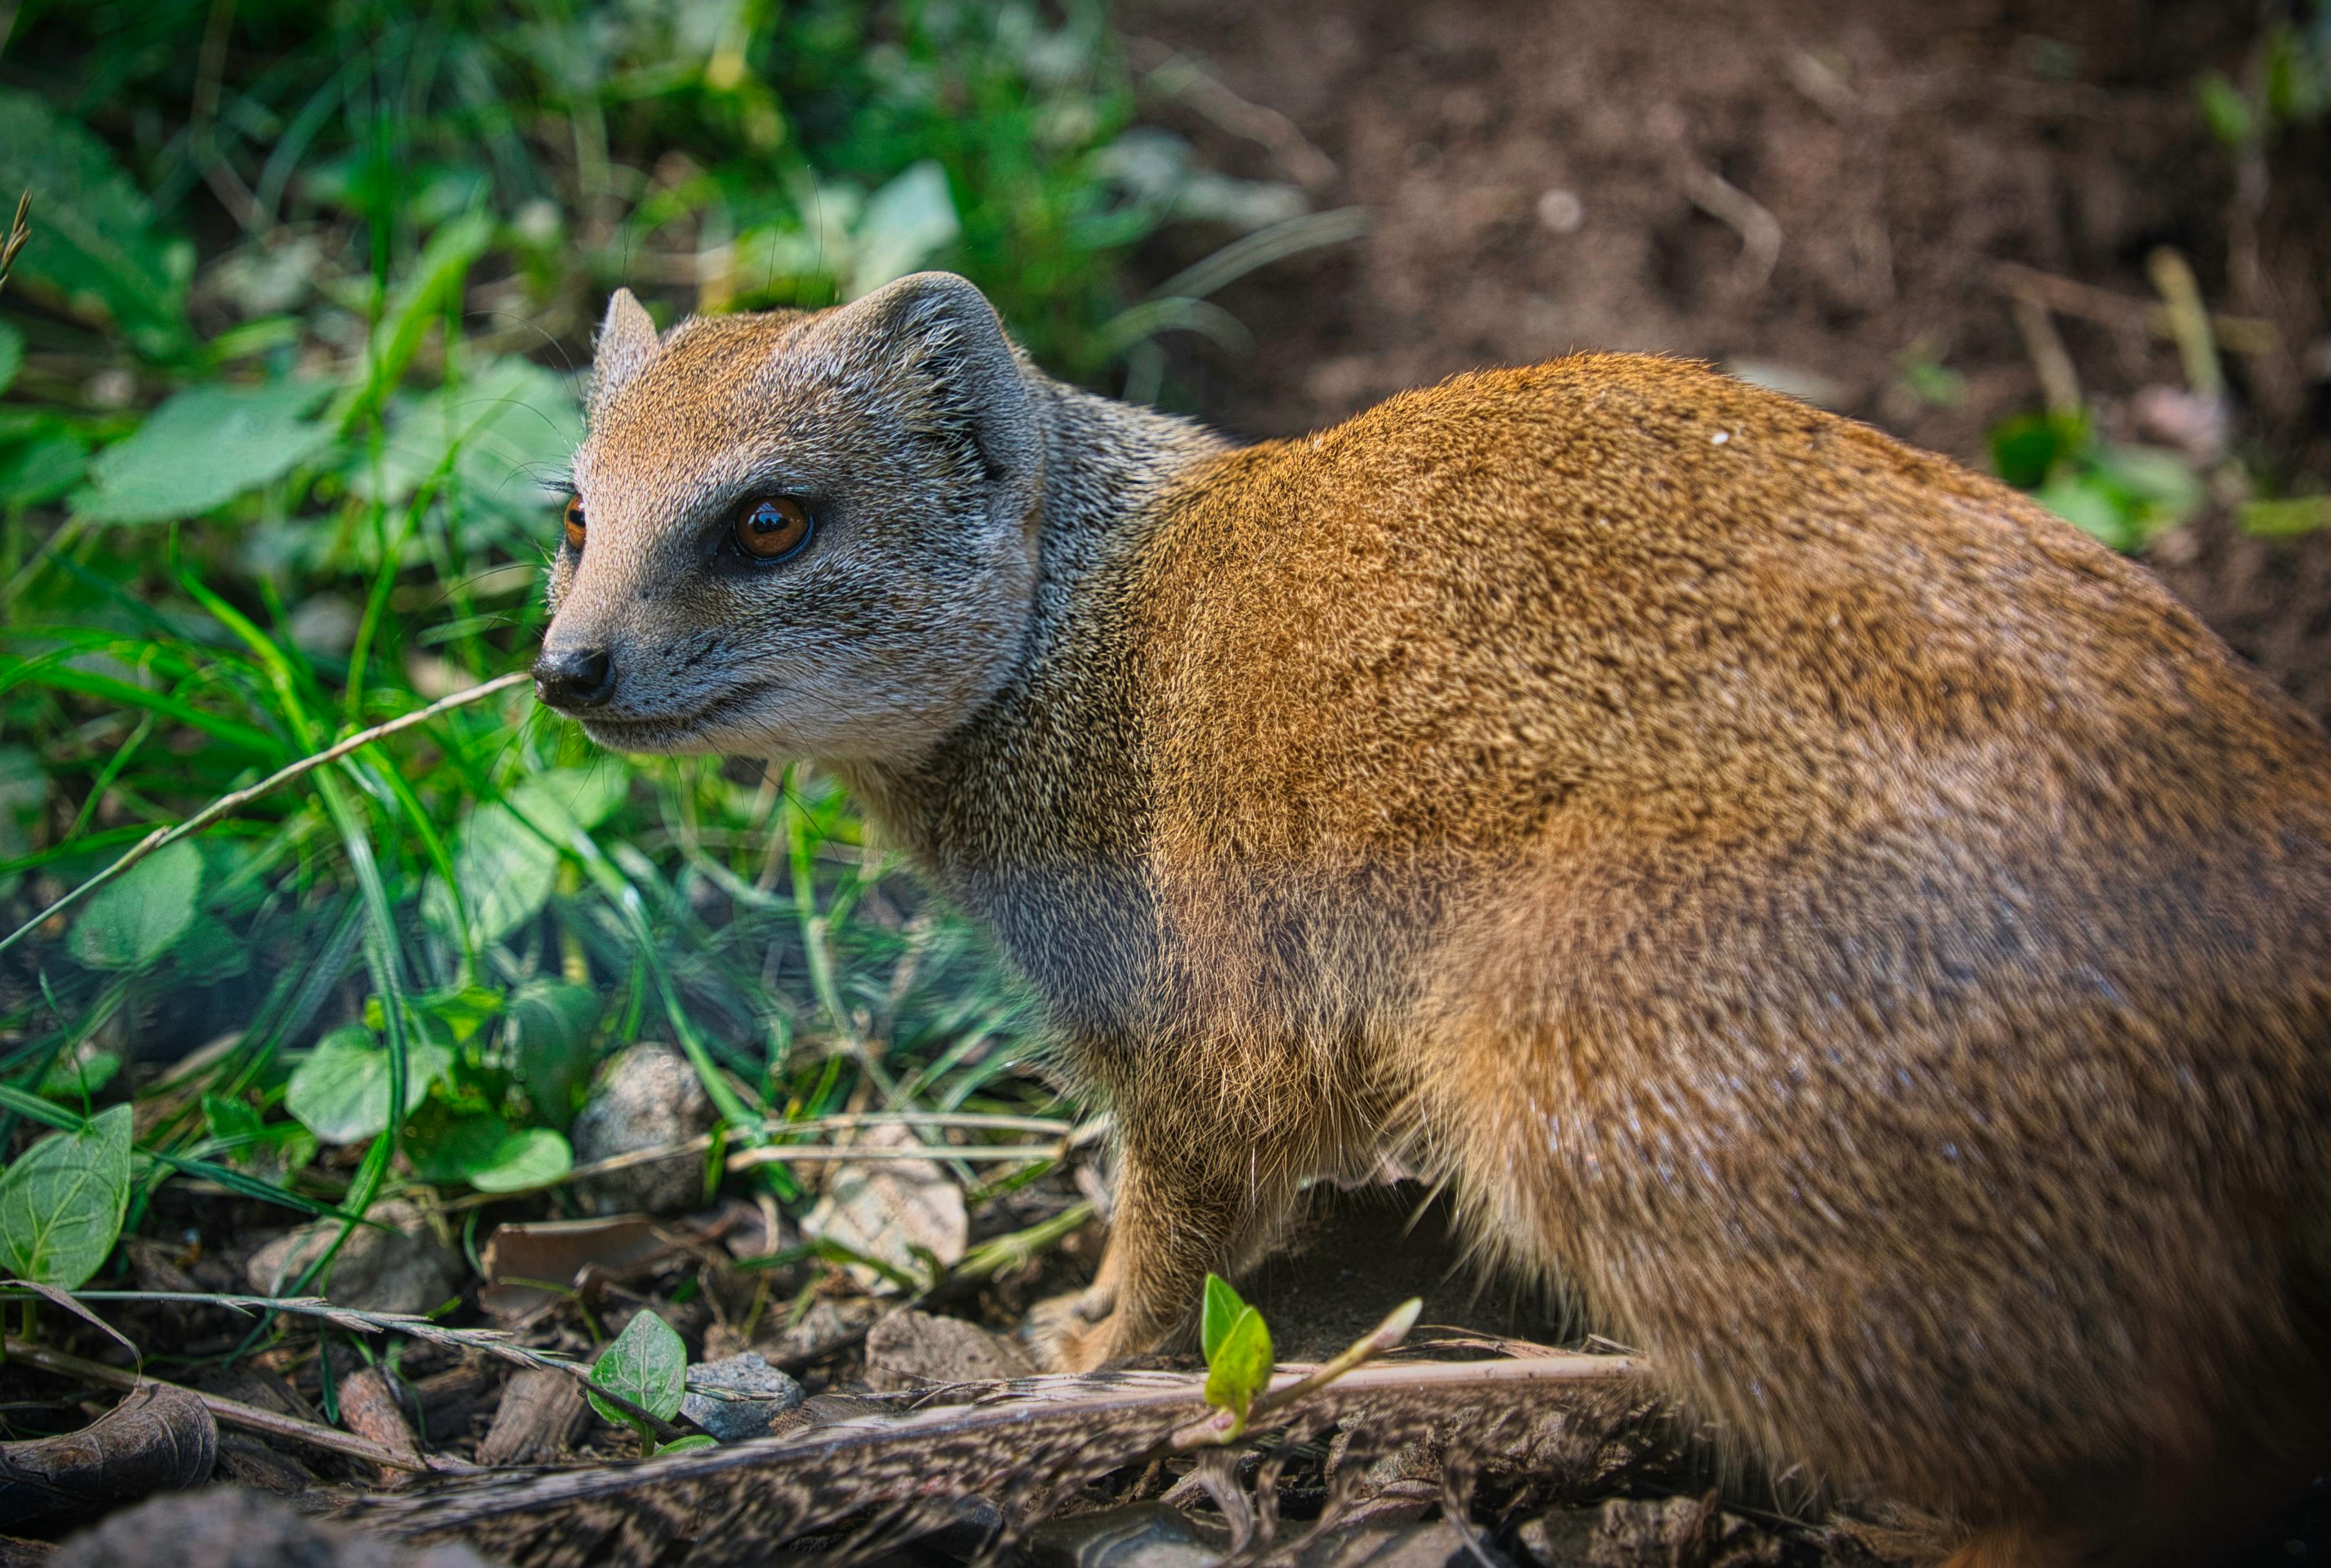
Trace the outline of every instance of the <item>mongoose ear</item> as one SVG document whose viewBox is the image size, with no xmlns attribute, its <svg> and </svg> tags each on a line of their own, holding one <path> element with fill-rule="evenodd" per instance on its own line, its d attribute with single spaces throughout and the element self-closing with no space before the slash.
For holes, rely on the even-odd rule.
<svg viewBox="0 0 2331 1568">
<path fill-rule="evenodd" d="M 628 289 L 619 288 L 611 297 L 596 338 L 590 405 L 595 413 L 604 406 L 623 386 L 655 358 L 661 349 L 657 332 L 647 311 Z"/>
<path fill-rule="evenodd" d="M 937 433 L 956 436 L 975 455 L 985 480 L 1032 504 L 1042 449 L 1025 376 L 995 309 L 974 284 L 953 273 L 930 271 L 902 278 L 834 312 L 824 324 L 832 347 L 907 400 L 917 423 Z"/>
</svg>

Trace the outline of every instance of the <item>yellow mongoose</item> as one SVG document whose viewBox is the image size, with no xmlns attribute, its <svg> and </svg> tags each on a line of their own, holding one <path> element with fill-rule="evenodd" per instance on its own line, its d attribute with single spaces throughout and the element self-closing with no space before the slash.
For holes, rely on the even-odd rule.
<svg viewBox="0 0 2331 1568">
<path fill-rule="evenodd" d="M 1301 1177 L 1363 1163 L 1386 1143 L 1455 1189 L 1485 1250 L 1569 1291 L 1756 1460 L 1965 1520 L 1961 1563 L 2180 1561 L 2324 1453 L 2331 1315 L 2331 755 L 2321 734 L 2145 575 L 2010 490 L 1858 425 L 1679 362 L 1601 354 L 1455 378 L 1306 439 L 1237 449 L 1186 422 L 1069 389 L 1032 368 L 968 282 L 927 273 L 834 310 L 690 319 L 660 337 L 627 292 L 609 306 L 538 689 L 610 747 L 817 758 L 951 898 L 988 924 L 1051 1004 L 1066 1065 L 1114 1103 L 1122 1159 L 1113 1241 L 1099 1283 L 1040 1325 L 1055 1364 L 1080 1369 L 1158 1345 L 1190 1318 L 1202 1275 L 1267 1247 Z"/>
</svg>

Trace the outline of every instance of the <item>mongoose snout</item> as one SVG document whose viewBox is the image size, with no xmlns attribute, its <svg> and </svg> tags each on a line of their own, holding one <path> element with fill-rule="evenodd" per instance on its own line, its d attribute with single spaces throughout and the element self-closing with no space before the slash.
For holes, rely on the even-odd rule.
<svg viewBox="0 0 2331 1568">
<path fill-rule="evenodd" d="M 928 273 L 832 310 L 690 319 L 661 336 L 627 293 L 609 306 L 540 679 L 606 745 L 810 758 L 834 769 L 940 890 L 988 927 L 1049 1005 L 1063 1065 L 1115 1108 L 1119 1170 L 1111 1247 L 1092 1290 L 1041 1314 L 1034 1333 L 1053 1364 L 1085 1369 L 1183 1333 L 1208 1269 L 1234 1269 L 1270 1246 L 1303 1180 L 1390 1152 L 1452 1189 L 1482 1250 L 1648 1353 L 1676 1397 L 1747 1460 L 1963 1522 L 1965 1563 L 2192 1562 L 2210 1530 L 2329 1455 L 2326 1125 L 2331 1091 L 2331 762 L 2322 734 L 2143 573 L 2010 489 L 1848 422 L 1679 361 L 1602 354 L 1453 378 L 1301 441 L 1237 447 L 1187 422 L 1068 388 L 1031 366 L 969 283 Z"/>
</svg>

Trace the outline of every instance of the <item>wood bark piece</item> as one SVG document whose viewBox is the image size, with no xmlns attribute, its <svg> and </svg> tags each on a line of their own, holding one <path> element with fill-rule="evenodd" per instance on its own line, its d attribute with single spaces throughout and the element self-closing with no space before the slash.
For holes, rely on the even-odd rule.
<svg viewBox="0 0 2331 1568">
<path fill-rule="evenodd" d="M 477 1460 L 483 1466 L 545 1464 L 556 1461 L 581 1435 L 589 1421 L 590 1411 L 576 1381 L 557 1372 L 526 1368 L 509 1379 L 491 1426 L 477 1449 Z"/>
<path fill-rule="evenodd" d="M 351 1498 L 347 1515 L 357 1526 L 408 1541 L 457 1537 L 518 1568 L 590 1561 L 737 1564 L 836 1521 L 861 1515 L 891 1540 L 946 1525 L 966 1497 L 990 1499 L 1014 1536 L 1085 1481 L 1164 1447 L 1205 1412 L 1202 1377 L 1137 1371 L 994 1384 L 982 1401 L 887 1419 L 875 1415 L 652 1461 L 543 1472 L 509 1471 L 431 1483 L 400 1496 Z M 1268 1427 L 1308 1442 L 1341 1422 L 1384 1448 L 1447 1432 L 1502 1468 L 1532 1466 L 1547 1431 L 1590 1455 L 1598 1431 L 1623 1440 L 1658 1411 L 1639 1356 L 1562 1354 L 1518 1361 L 1365 1366 L 1268 1416 Z M 1293 1391 L 1305 1371 L 1282 1369 L 1274 1392 Z M 993 1547 L 1001 1561 L 1012 1542 Z"/>
<path fill-rule="evenodd" d="M 44 1439 L 0 1444 L 0 1526 L 14 1527 L 37 1520 L 90 1512 L 159 1490 L 188 1488 L 208 1480 L 216 1459 L 217 1423 L 199 1396 L 173 1385 L 147 1383 L 128 1394 L 110 1411 L 81 1430 Z"/>
<path fill-rule="evenodd" d="M 405 1463 L 379 1463 L 380 1479 L 383 1486 L 398 1486 L 410 1479 L 412 1471 L 425 1467 L 416 1438 L 385 1373 L 376 1367 L 367 1367 L 346 1378 L 339 1386 L 338 1400 L 342 1422 L 352 1431 L 395 1455 L 404 1456 Z"/>
<path fill-rule="evenodd" d="M 489 1235 L 479 1257 L 485 1282 L 479 1294 L 479 1305 L 500 1324 L 524 1322 L 557 1306 L 572 1291 L 595 1299 L 599 1286 L 608 1282 L 625 1283 L 644 1277 L 684 1248 L 684 1242 L 640 1214 L 577 1221 L 501 1224 Z"/>
</svg>

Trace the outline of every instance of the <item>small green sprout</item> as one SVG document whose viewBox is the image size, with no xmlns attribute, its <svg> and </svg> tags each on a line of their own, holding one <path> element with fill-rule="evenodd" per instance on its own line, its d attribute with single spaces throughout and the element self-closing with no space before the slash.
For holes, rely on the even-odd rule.
<svg viewBox="0 0 2331 1568">
<path fill-rule="evenodd" d="M 687 1354 L 680 1335 L 652 1310 L 641 1310 L 598 1358 L 591 1369 L 590 1382 L 667 1422 L 680 1411 L 685 1392 Z M 632 1427 L 651 1456 L 661 1457 L 714 1446 L 714 1439 L 699 1433 L 658 1446 L 654 1430 L 629 1412 L 587 1391 L 590 1402 L 603 1418 Z"/>
<path fill-rule="evenodd" d="M 1243 1430 L 1255 1397 L 1268 1386 L 1275 1361 L 1269 1329 L 1258 1309 L 1246 1304 L 1224 1278 L 1210 1273 L 1206 1279 L 1202 1322 L 1202 1346 L 1210 1369 L 1204 1392 L 1209 1405 L 1229 1411 L 1232 1421 L 1227 1436 L 1233 1439 Z"/>
</svg>

